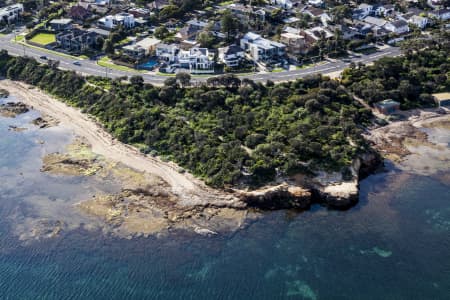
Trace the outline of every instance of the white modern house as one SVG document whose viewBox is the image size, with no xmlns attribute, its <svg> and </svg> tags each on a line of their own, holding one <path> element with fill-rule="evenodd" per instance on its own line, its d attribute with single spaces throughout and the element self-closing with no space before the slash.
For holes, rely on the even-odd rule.
<svg viewBox="0 0 450 300">
<path fill-rule="evenodd" d="M 252 57 L 254 61 L 265 61 L 277 59 L 285 55 L 285 51 L 286 45 L 273 41 L 263 38 L 258 34 L 252 32 L 248 32 L 240 41 L 241 48 L 245 50 Z"/>
<path fill-rule="evenodd" d="M 384 28 L 389 31 L 396 34 L 403 34 L 409 32 L 409 27 L 407 22 L 403 20 L 397 20 L 395 21 L 386 23 L 386 25 L 384 25 Z"/>
<path fill-rule="evenodd" d="M 122 25 L 127 28 L 133 28 L 135 25 L 135 19 L 133 15 L 128 13 L 121 13 L 114 15 L 110 15 L 103 17 L 98 20 L 98 25 L 105 28 L 110 29 L 112 29 L 119 25 Z"/>
<path fill-rule="evenodd" d="M 418 28 L 423 29 L 428 25 L 429 21 L 429 20 L 427 17 L 414 15 L 410 18 L 409 18 L 407 22 L 411 24 L 413 24 L 418 27 Z"/>
<path fill-rule="evenodd" d="M 159 43 L 155 48 L 155 53 L 158 58 L 159 59 L 166 62 L 171 63 L 172 63 L 176 62 L 179 49 L 177 45 L 175 44 L 169 44 Z"/>
<path fill-rule="evenodd" d="M 234 67 L 238 66 L 240 62 L 244 59 L 245 55 L 245 54 L 244 50 L 240 47 L 236 45 L 231 45 L 226 47 L 220 48 L 218 50 L 218 57 L 219 61 L 220 61 L 228 67 Z"/>
<path fill-rule="evenodd" d="M 214 62 L 207 48 L 199 48 L 195 47 L 188 50 L 180 50 L 178 54 L 178 62 L 181 68 L 189 69 L 190 73 L 196 74 L 201 73 L 214 73 Z"/>
<path fill-rule="evenodd" d="M 281 7 L 285 9 L 291 9 L 293 7 L 293 3 L 289 0 L 272 0 L 269 2 L 273 5 Z"/>
<path fill-rule="evenodd" d="M 0 9 L 0 22 L 9 23 L 16 21 L 24 11 L 23 4 L 19 3 L 12 5 L 1 8 Z"/>
</svg>

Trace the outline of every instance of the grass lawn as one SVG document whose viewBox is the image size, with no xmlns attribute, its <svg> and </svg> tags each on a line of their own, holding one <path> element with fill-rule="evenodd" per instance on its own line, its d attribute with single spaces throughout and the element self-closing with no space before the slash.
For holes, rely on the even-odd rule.
<svg viewBox="0 0 450 300">
<path fill-rule="evenodd" d="M 33 37 L 30 41 L 44 46 L 55 42 L 56 40 L 55 34 L 45 33 L 39 33 Z"/>
<path fill-rule="evenodd" d="M 146 73 L 147 71 L 142 70 L 138 70 L 124 66 L 117 65 L 110 61 L 110 60 L 106 55 L 99 60 L 98 61 L 98 65 L 103 67 L 107 67 L 108 68 L 122 71 L 137 72 L 142 73 Z"/>
</svg>

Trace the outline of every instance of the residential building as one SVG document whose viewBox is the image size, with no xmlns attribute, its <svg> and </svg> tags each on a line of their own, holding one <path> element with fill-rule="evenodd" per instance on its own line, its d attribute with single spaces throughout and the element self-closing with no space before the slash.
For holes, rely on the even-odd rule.
<svg viewBox="0 0 450 300">
<path fill-rule="evenodd" d="M 145 8 L 132 8 L 128 10 L 128 13 L 132 14 L 135 18 L 148 18 L 150 15 L 150 10 Z"/>
<path fill-rule="evenodd" d="M 312 17 L 315 18 L 319 18 L 323 25 L 326 26 L 329 21 L 331 21 L 331 18 L 327 12 L 326 12 L 322 9 L 314 7 L 312 7 L 305 10 L 304 9 L 304 13 L 308 14 Z"/>
<path fill-rule="evenodd" d="M 135 19 L 133 15 L 128 13 L 121 13 L 114 15 L 110 15 L 103 17 L 98 20 L 98 25 L 104 28 L 108 29 L 112 29 L 119 25 L 121 25 L 127 28 L 133 28 L 135 25 Z"/>
<path fill-rule="evenodd" d="M 125 46 L 122 47 L 123 51 L 128 55 L 133 57 L 140 58 L 144 57 L 144 56 L 153 54 L 156 50 L 157 46 L 161 41 L 158 39 L 150 37 L 147 37 L 139 41 L 134 44 Z"/>
<path fill-rule="evenodd" d="M 429 15 L 443 21 L 446 21 L 450 19 L 450 9 L 446 8 L 447 9 L 440 9 L 430 12 Z"/>
<path fill-rule="evenodd" d="M 228 67 L 235 67 L 239 65 L 241 61 L 245 58 L 245 53 L 243 49 L 237 45 L 231 45 L 226 47 L 220 48 L 218 50 L 218 57 L 219 61 L 220 61 Z"/>
<path fill-rule="evenodd" d="M 374 8 L 373 6 L 368 4 L 363 3 L 359 5 L 358 8 L 354 9 L 352 13 L 352 18 L 357 20 L 361 20 L 368 16 L 372 14 Z"/>
<path fill-rule="evenodd" d="M 400 109 L 400 103 L 391 99 L 387 99 L 382 101 L 381 101 L 374 104 L 375 109 L 380 113 L 385 114 L 392 114 L 396 112 Z"/>
<path fill-rule="evenodd" d="M 275 60 L 285 55 L 285 51 L 286 45 L 273 41 L 263 38 L 258 34 L 252 32 L 248 32 L 240 41 L 241 48 L 248 52 L 254 61 L 264 61 Z"/>
<path fill-rule="evenodd" d="M 9 23 L 17 21 L 20 17 L 21 15 L 24 11 L 23 4 L 19 3 L 12 5 L 1 8 L 0 9 L 0 22 Z"/>
<path fill-rule="evenodd" d="M 396 20 L 396 21 L 385 23 L 387 24 L 383 27 L 387 30 L 393 33 L 398 34 L 403 34 L 409 32 L 409 27 L 407 22 L 403 20 Z"/>
<path fill-rule="evenodd" d="M 368 16 L 362 20 L 364 21 L 364 22 L 375 27 L 381 28 L 382 27 L 386 25 L 387 21 L 383 19 L 375 17 L 369 16 Z"/>
<path fill-rule="evenodd" d="M 165 44 L 161 43 L 156 45 L 155 49 L 155 53 L 158 58 L 159 59 L 166 62 L 170 63 L 174 63 L 176 61 L 178 52 L 180 50 L 177 45 L 173 44 Z"/>
<path fill-rule="evenodd" d="M 324 5 L 324 4 L 323 0 L 308 0 L 308 4 L 318 7 L 320 7 Z"/>
<path fill-rule="evenodd" d="M 312 46 L 313 45 L 321 39 L 330 39 L 334 37 L 334 34 L 329 31 L 328 29 L 321 27 L 317 26 L 319 27 L 316 27 L 304 30 L 304 34 L 306 43 L 308 47 Z"/>
<path fill-rule="evenodd" d="M 89 10 L 84 7 L 80 5 L 74 5 L 76 6 L 72 6 L 69 11 L 68 14 L 73 20 L 84 21 L 90 17 L 92 16 L 92 14 Z"/>
<path fill-rule="evenodd" d="M 270 3 L 273 5 L 278 6 L 285 9 L 291 9 L 293 6 L 293 2 L 292 4 L 291 0 L 270 0 Z"/>
<path fill-rule="evenodd" d="M 189 69 L 190 73 L 214 73 L 214 61 L 210 56 L 209 52 L 207 48 L 199 48 L 195 47 L 188 50 L 180 50 L 178 54 L 178 62 L 181 68 Z"/>
<path fill-rule="evenodd" d="M 440 107 L 444 106 L 449 107 L 450 107 L 450 92 L 443 92 L 445 93 L 440 93 L 432 94 L 433 98 L 434 97 L 436 104 Z"/>
<path fill-rule="evenodd" d="M 54 31 L 62 31 L 67 30 L 72 28 L 72 26 L 73 20 L 68 18 L 62 18 L 60 19 L 54 19 L 49 22 L 49 27 Z"/>
<path fill-rule="evenodd" d="M 409 18 L 407 22 L 411 24 L 413 24 L 418 27 L 418 28 L 423 29 L 428 25 L 429 21 L 430 20 L 426 17 L 414 15 L 410 18 Z"/>
<path fill-rule="evenodd" d="M 374 7 L 374 14 L 377 16 L 384 17 L 392 15 L 395 11 L 395 9 L 394 5 L 388 4 L 386 5 L 381 5 Z"/>
<path fill-rule="evenodd" d="M 227 7 L 236 18 L 240 20 L 241 23 L 249 23 L 250 21 L 255 22 L 259 21 L 260 22 L 264 22 L 265 20 L 266 13 L 263 9 L 259 9 L 255 7 L 249 6 L 245 6 L 241 4 L 235 3 L 228 5 Z"/>
<path fill-rule="evenodd" d="M 56 35 L 56 42 L 59 47 L 72 52 L 82 52 L 88 50 L 93 49 L 96 44 L 99 35 L 94 32 L 90 32 L 74 28 L 72 29 L 61 32 Z"/>
<path fill-rule="evenodd" d="M 289 55 L 290 56 L 294 56 L 294 57 L 300 54 L 305 52 L 307 49 L 306 41 L 305 37 L 297 33 L 287 32 L 283 32 L 280 36 L 280 42 L 286 45 L 287 51 Z"/>
</svg>

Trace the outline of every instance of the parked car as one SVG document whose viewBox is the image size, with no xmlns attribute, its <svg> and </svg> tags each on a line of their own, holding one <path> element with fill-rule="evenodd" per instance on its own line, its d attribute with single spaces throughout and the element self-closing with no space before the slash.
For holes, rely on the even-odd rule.
<svg viewBox="0 0 450 300">
<path fill-rule="evenodd" d="M 73 64 L 77 66 L 81 66 L 81 63 L 78 61 L 74 61 Z"/>
<path fill-rule="evenodd" d="M 40 56 L 40 59 L 45 60 L 49 59 L 45 56 Z"/>
</svg>

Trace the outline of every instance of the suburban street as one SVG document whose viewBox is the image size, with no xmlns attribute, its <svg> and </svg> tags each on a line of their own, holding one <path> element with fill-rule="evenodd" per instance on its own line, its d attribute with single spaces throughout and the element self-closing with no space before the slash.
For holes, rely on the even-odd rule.
<svg viewBox="0 0 450 300">
<path fill-rule="evenodd" d="M 158 85 L 163 84 L 167 77 L 150 72 L 146 73 L 118 70 L 99 66 L 96 61 L 86 59 L 80 60 L 80 65 L 73 65 L 74 59 L 69 57 L 60 55 L 35 47 L 31 47 L 18 43 L 13 42 L 14 34 L 0 36 L 0 48 L 6 50 L 12 55 L 33 57 L 39 61 L 44 62 L 46 61 L 39 58 L 45 55 L 48 59 L 60 61 L 60 68 L 71 70 L 87 75 L 106 76 L 115 78 L 116 77 L 124 76 L 141 75 L 146 82 Z M 375 52 L 367 55 L 363 54 L 346 59 L 345 61 L 341 60 L 325 61 L 316 65 L 295 70 L 276 72 L 258 73 L 242 75 L 237 76 L 241 78 L 247 78 L 257 82 L 264 82 L 268 80 L 276 82 L 294 80 L 308 75 L 320 73 L 325 74 L 341 71 L 353 62 L 366 64 L 386 56 L 392 57 L 400 55 L 402 51 L 397 47 L 385 46 Z M 209 76 L 192 76 L 192 82 L 201 82 L 206 81 Z"/>
</svg>

